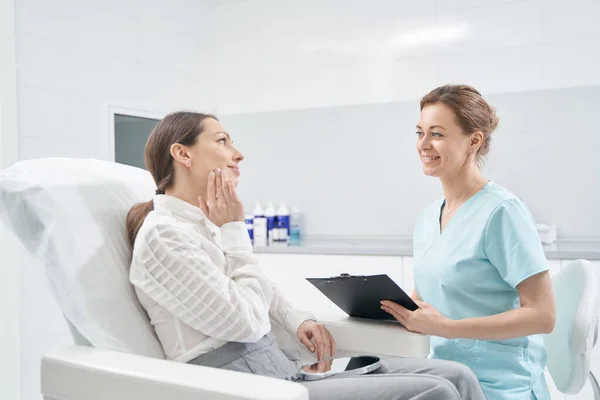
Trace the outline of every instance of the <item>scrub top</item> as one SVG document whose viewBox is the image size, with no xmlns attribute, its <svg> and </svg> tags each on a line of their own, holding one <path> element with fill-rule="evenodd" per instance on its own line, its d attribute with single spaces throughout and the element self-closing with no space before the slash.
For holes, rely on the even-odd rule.
<svg viewBox="0 0 600 400">
<path fill-rule="evenodd" d="M 518 198 L 502 187 L 489 181 L 486 186 L 465 202 L 446 225 L 444 232 L 440 233 L 440 217 L 444 199 L 435 202 L 420 214 L 414 232 L 415 287 L 420 298 L 433 306 L 448 318 L 455 320 L 495 315 L 521 306 L 516 286 L 528 277 L 549 269 L 545 254 L 530 211 Z M 546 365 L 546 353 L 542 338 L 539 334 L 507 340 L 495 341 L 431 337 L 431 358 L 457 361 L 470 367 L 476 375 L 488 400 L 550 400 L 543 372 Z"/>
</svg>

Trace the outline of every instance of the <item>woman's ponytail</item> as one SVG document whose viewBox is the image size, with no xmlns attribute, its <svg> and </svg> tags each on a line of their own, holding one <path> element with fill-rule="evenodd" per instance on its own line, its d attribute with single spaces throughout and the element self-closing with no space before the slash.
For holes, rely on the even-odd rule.
<svg viewBox="0 0 600 400">
<path fill-rule="evenodd" d="M 127 215 L 126 222 L 126 226 L 128 237 L 132 247 L 135 242 L 136 237 L 145 219 L 150 212 L 154 209 L 153 200 L 149 200 L 151 201 L 136 204 L 131 208 Z"/>
</svg>

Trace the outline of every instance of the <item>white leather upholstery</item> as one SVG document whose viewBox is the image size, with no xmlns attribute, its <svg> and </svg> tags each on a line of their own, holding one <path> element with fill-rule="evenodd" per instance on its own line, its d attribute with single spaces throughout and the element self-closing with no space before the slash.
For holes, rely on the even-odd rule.
<svg viewBox="0 0 600 400">
<path fill-rule="evenodd" d="M 0 215 L 31 254 L 41 260 L 50 283 L 54 295 L 67 319 L 82 336 L 94 346 L 164 359 L 162 349 L 129 281 L 129 267 L 131 252 L 125 229 L 125 217 L 133 203 L 150 200 L 156 187 L 148 171 L 116 163 L 87 159 L 49 158 L 21 161 L 0 173 Z"/>
<path fill-rule="evenodd" d="M 591 263 L 585 260 L 576 260 L 567 265 L 564 269 L 552 275 L 552 281 L 556 302 L 557 312 L 556 325 L 553 333 L 543 336 L 548 355 L 548 369 L 558 390 L 567 394 L 575 394 L 579 392 L 587 381 L 590 373 L 590 362 L 593 348 L 597 339 L 598 329 L 598 314 L 600 310 L 600 271 L 596 271 Z"/>
<path fill-rule="evenodd" d="M 203 399 L 214 400 L 254 399 L 267 400 L 308 400 L 308 393 L 305 387 L 299 384 L 282 380 L 224 370 L 173 362 L 87 347 L 75 347 L 56 351 L 45 355 L 42 364 L 42 390 L 46 399 L 59 400 L 195 400 Z"/>
</svg>

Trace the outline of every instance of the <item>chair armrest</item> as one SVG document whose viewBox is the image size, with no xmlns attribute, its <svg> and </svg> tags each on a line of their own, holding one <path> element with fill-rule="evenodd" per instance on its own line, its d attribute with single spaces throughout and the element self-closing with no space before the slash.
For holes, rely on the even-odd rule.
<svg viewBox="0 0 600 400">
<path fill-rule="evenodd" d="M 411 357 L 425 358 L 429 353 L 429 336 L 410 332 L 398 323 L 363 319 L 344 316 L 326 316 L 319 320 L 326 326 L 333 336 L 336 342 L 336 348 L 339 349 L 340 355 L 357 354 L 365 354 L 382 356 Z"/>
<path fill-rule="evenodd" d="M 41 388 L 45 399 L 58 400 L 129 400 L 133 399 L 154 400 L 192 400 L 205 399 L 232 400 L 250 399 L 273 400 L 309 400 L 307 388 L 299 384 L 283 380 L 238 372 L 187 364 L 86 347 L 75 346 L 59 350 L 42 357 L 41 376 Z"/>
</svg>

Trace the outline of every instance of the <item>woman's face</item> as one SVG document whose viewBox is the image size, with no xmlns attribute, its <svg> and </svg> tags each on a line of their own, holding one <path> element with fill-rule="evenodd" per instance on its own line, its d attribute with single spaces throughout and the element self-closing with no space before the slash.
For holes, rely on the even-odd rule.
<svg viewBox="0 0 600 400">
<path fill-rule="evenodd" d="M 420 157 L 424 173 L 429 176 L 437 177 L 456 176 L 464 168 L 466 164 L 472 161 L 468 154 L 472 135 L 465 135 L 462 129 L 458 124 L 456 116 L 452 109 L 442 103 L 435 103 L 426 106 L 422 109 L 417 127 L 417 136 L 416 147 Z"/>
<path fill-rule="evenodd" d="M 203 121 L 203 131 L 198 137 L 195 144 L 188 148 L 189 155 L 191 162 L 190 172 L 194 180 L 203 185 L 207 182 L 208 174 L 218 168 L 223 171 L 225 176 L 233 180 L 237 187 L 240 174 L 239 163 L 244 159 L 243 154 L 235 148 L 229 135 L 221 123 L 211 117 Z"/>
</svg>

